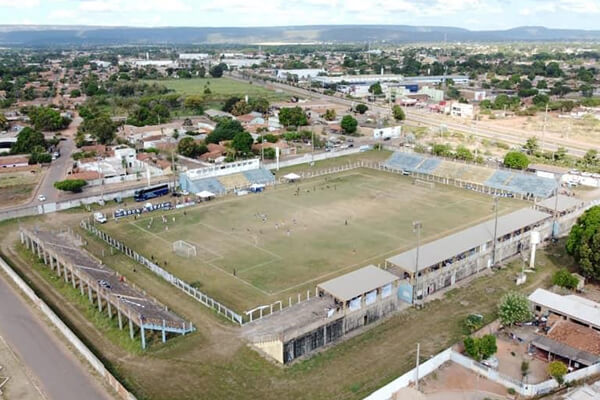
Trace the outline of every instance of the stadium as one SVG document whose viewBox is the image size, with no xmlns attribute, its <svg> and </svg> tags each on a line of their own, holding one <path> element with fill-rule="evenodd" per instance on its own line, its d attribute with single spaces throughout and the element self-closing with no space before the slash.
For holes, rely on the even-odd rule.
<svg viewBox="0 0 600 400">
<path fill-rule="evenodd" d="M 157 214 L 111 221 L 100 228 L 102 238 L 150 268 L 203 303 L 243 326 L 244 335 L 257 348 L 279 362 L 287 363 L 341 337 L 394 311 L 402 309 L 528 248 L 530 231 L 541 230 L 543 239 L 550 237 L 553 229 L 550 212 L 534 209 L 530 201 L 547 198 L 557 191 L 556 181 L 514 171 L 506 171 L 396 151 L 383 163 L 350 162 L 342 167 L 301 174 L 299 180 L 287 181 L 282 170 L 276 176 L 253 160 L 189 171 L 180 175 L 180 187 L 191 195 L 214 200 Z M 419 244 L 424 248 L 419 262 L 415 258 L 415 250 Z"/>
</svg>

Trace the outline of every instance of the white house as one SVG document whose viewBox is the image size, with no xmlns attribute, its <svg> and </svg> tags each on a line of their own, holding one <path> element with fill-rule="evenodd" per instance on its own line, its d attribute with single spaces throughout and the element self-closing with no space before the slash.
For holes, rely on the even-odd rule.
<svg viewBox="0 0 600 400">
<path fill-rule="evenodd" d="M 377 129 L 373 129 L 373 136 L 375 139 L 396 138 L 400 137 L 401 135 L 402 130 L 402 126 L 395 126 L 393 127 L 381 128 Z"/>
<path fill-rule="evenodd" d="M 464 118 L 472 118 L 474 114 L 474 110 L 473 106 L 474 105 L 455 102 L 451 105 L 450 109 L 450 113 L 452 116 Z"/>
</svg>

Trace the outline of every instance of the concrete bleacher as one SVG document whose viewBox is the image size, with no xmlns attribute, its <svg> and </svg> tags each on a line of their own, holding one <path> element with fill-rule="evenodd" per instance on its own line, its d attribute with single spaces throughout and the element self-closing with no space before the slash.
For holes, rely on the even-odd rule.
<svg viewBox="0 0 600 400">
<path fill-rule="evenodd" d="M 553 194 L 553 193 L 556 188 L 556 183 L 553 179 L 541 177 L 534 175 L 529 175 L 521 172 L 503 171 L 501 170 L 496 172 L 484 183 L 488 186 L 525 195 L 531 194 L 537 197 L 546 198 Z"/>
<path fill-rule="evenodd" d="M 268 170 L 264 168 L 260 168 L 254 170 L 244 171 L 243 173 L 246 179 L 252 184 L 267 184 L 272 183 L 276 180 L 272 173 Z"/>
<path fill-rule="evenodd" d="M 462 164 L 457 163 L 443 160 L 439 165 L 433 172 L 432 170 L 432 175 L 448 178 L 457 179 L 462 179 L 463 175 L 466 170 L 466 166 Z"/>
<path fill-rule="evenodd" d="M 218 177 L 218 180 L 225 189 L 229 191 L 230 190 L 238 189 L 247 187 L 251 184 L 248 180 L 243 173 L 234 173 L 236 174 L 226 175 Z"/>
<path fill-rule="evenodd" d="M 517 171 L 496 170 L 489 167 L 443 160 L 419 154 L 396 152 L 383 163 L 388 168 L 410 172 L 424 173 L 440 177 L 449 178 L 484 185 L 492 188 L 525 195 L 532 195 L 536 197 L 545 198 L 553 194 L 557 184 L 553 179 L 536 176 Z"/>
<path fill-rule="evenodd" d="M 426 158 L 415 168 L 415 172 L 421 173 L 430 174 L 440 165 L 441 161 L 441 160 L 433 158 Z"/>
<path fill-rule="evenodd" d="M 184 178 L 180 180 L 180 184 L 183 190 L 187 191 L 191 193 L 198 193 L 203 191 L 207 191 L 211 192 L 215 194 L 222 194 L 227 192 L 226 188 L 215 178 L 209 178 L 211 177 L 197 180 L 191 180 Z"/>
<path fill-rule="evenodd" d="M 473 165 L 469 165 L 464 171 L 462 179 L 466 181 L 471 182 L 482 184 L 487 180 L 494 174 L 495 170 L 491 168 L 487 167 Z"/>
<path fill-rule="evenodd" d="M 410 172 L 416 172 L 417 167 L 426 159 L 423 156 L 414 154 L 395 152 L 384 164 L 389 168 L 398 170 L 402 170 Z"/>
</svg>

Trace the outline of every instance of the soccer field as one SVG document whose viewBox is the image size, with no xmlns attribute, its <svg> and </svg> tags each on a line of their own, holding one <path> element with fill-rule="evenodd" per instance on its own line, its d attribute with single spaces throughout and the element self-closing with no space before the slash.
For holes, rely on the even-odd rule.
<svg viewBox="0 0 600 400">
<path fill-rule="evenodd" d="M 236 310 L 244 311 L 260 304 L 267 304 L 306 292 L 318 283 L 369 264 L 382 263 L 385 258 L 415 246 L 416 237 L 412 230 L 412 221 L 419 220 L 423 222 L 422 241 L 426 242 L 493 217 L 492 198 L 478 193 L 438 184 L 433 189 L 412 184 L 414 179 L 395 174 L 367 169 L 358 169 L 343 173 L 272 188 L 261 194 L 224 198 L 187 210 L 185 216 L 181 210 L 168 212 L 165 219 L 157 212 L 137 220 L 128 219 L 103 225 L 102 229 L 148 257 L 152 257 L 169 271 Z M 196 246 L 198 256 L 186 258 L 173 254 L 172 243 L 181 239 Z M 500 205 L 500 214 L 524 207 L 524 202 L 502 198 Z"/>
<path fill-rule="evenodd" d="M 264 97 L 271 101 L 277 101 L 289 99 L 289 95 L 279 92 L 269 90 L 261 86 L 251 84 L 231 79 L 226 77 L 220 78 L 203 78 L 181 79 L 149 80 L 143 81 L 150 84 L 155 83 L 166 87 L 180 94 L 187 95 L 203 95 L 205 86 L 210 88 L 211 94 L 204 97 L 209 101 L 213 100 L 216 101 L 224 100 L 232 96 L 242 97 L 246 95 L 253 97 Z"/>
</svg>

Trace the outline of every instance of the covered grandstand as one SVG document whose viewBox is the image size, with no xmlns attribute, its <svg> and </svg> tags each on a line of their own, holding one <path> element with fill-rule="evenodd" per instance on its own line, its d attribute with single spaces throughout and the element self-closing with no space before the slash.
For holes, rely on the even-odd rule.
<svg viewBox="0 0 600 400">
<path fill-rule="evenodd" d="M 271 172 L 265 168 L 261 168 L 258 159 L 254 160 L 248 160 L 203 168 L 191 170 L 181 174 L 179 178 L 179 184 L 182 190 L 192 193 L 199 193 L 204 191 L 211 192 L 217 195 L 221 195 L 231 191 L 246 189 L 256 184 L 261 184 L 265 185 L 274 183 L 275 179 Z"/>
<path fill-rule="evenodd" d="M 490 193 L 498 191 L 516 194 L 522 197 L 547 198 L 555 192 L 558 184 L 555 180 L 519 171 L 509 170 L 497 170 L 492 168 L 447 160 L 443 160 L 433 157 L 413 153 L 395 152 L 389 159 L 384 162 L 383 166 L 389 169 L 416 174 L 425 174 L 441 178 L 457 180 L 464 183 L 481 185 L 489 189 Z"/>
<path fill-rule="evenodd" d="M 493 263 L 509 258 L 528 248 L 530 244 L 529 239 L 530 233 L 533 229 L 537 229 L 543 239 L 550 237 L 551 227 L 551 215 L 528 207 L 497 218 L 497 227 L 494 218 L 482 223 L 434 241 L 421 245 L 418 251 L 419 256 L 417 266 L 417 247 L 386 259 L 386 267 L 391 272 L 406 280 L 411 289 L 416 285 L 418 297 L 424 297 L 471 275 L 491 267 Z M 405 300 L 412 301 L 412 296 L 408 296 Z M 496 246 L 494 246 L 494 238 L 496 234 Z"/>
</svg>

